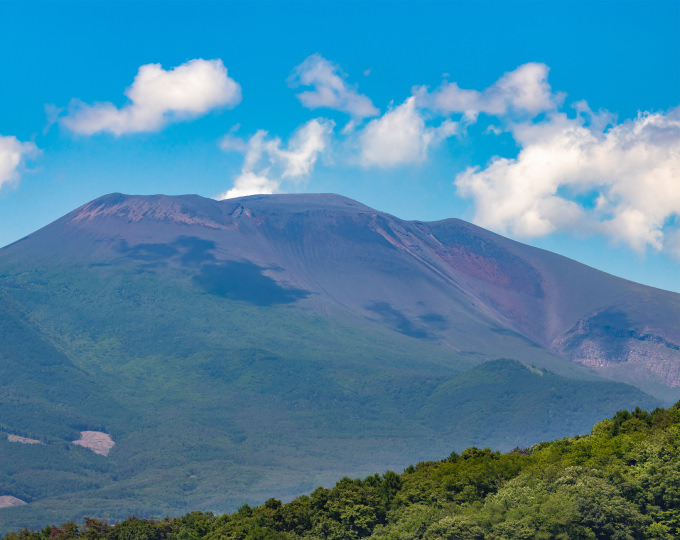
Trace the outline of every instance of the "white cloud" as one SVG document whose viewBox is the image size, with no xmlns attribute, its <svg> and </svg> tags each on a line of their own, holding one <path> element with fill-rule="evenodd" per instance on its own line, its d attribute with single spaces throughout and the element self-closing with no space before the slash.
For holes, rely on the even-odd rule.
<svg viewBox="0 0 680 540">
<path fill-rule="evenodd" d="M 362 118 L 374 116 L 380 113 L 368 97 L 359 93 L 344 81 L 345 77 L 341 72 L 338 66 L 328 61 L 318 54 L 312 54 L 294 69 L 289 81 L 292 86 L 312 86 L 313 90 L 304 91 L 296 95 L 303 106 L 310 109 L 314 109 L 323 107 L 345 112 L 356 118 Z"/>
<path fill-rule="evenodd" d="M 279 192 L 280 181 L 269 177 L 269 169 L 266 169 L 259 174 L 249 171 L 242 172 L 234 181 L 234 187 L 217 197 L 218 201 L 231 198 L 241 197 L 258 194 L 271 194 Z"/>
<path fill-rule="evenodd" d="M 545 64 L 531 62 L 520 66 L 513 71 L 506 73 L 490 87 L 482 91 L 462 89 L 454 82 L 445 82 L 438 89 L 431 93 L 422 87 L 417 90 L 419 105 L 446 113 L 463 113 L 468 121 L 475 121 L 479 113 L 500 116 L 511 113 L 534 116 L 542 112 L 554 110 L 563 100 L 563 94 L 553 94 L 547 80 L 549 69 Z"/>
<path fill-rule="evenodd" d="M 388 110 L 383 116 L 368 123 L 359 136 L 361 165 L 386 167 L 421 162 L 426 159 L 429 147 L 435 142 L 455 134 L 458 130 L 458 123 L 446 121 L 436 128 L 426 126 L 425 121 L 416 107 L 416 96 L 411 96 L 402 104 L 395 108 Z"/>
<path fill-rule="evenodd" d="M 32 142 L 22 142 L 13 136 L 4 136 L 0 135 L 0 186 L 19 181 L 19 172 L 26 158 L 36 154 L 38 151 L 37 147 Z"/>
<path fill-rule="evenodd" d="M 562 113 L 551 113 L 546 121 L 538 123 L 522 122 L 512 125 L 510 131 L 522 149 L 516 159 L 495 158 L 486 169 L 470 168 L 457 176 L 455 182 L 460 194 L 473 199 L 476 211 L 474 221 L 483 226 L 522 237 L 540 236 L 557 231 L 578 230 L 605 234 L 639 252 L 649 247 L 656 250 L 677 250 L 677 228 L 671 223 L 680 213 L 680 107 L 665 113 L 640 113 L 637 118 L 613 125 L 603 132 L 603 126 L 613 123 L 613 117 L 608 113 L 593 114 L 584 102 L 577 107 L 578 116 L 572 120 Z"/>
<path fill-rule="evenodd" d="M 274 156 L 283 166 L 282 178 L 295 178 L 307 176 L 312 172 L 318 156 L 328 144 L 334 126 L 333 122 L 321 119 L 315 119 L 306 123 L 293 134 L 286 150 L 277 148 Z"/>
<path fill-rule="evenodd" d="M 232 188 L 218 196 L 218 200 L 257 194 L 268 194 L 280 192 L 282 181 L 297 183 L 311 174 L 318 157 L 328 147 L 334 126 L 334 122 L 324 119 L 313 119 L 297 129 L 290 139 L 286 148 L 283 148 L 280 138 L 269 138 L 266 131 L 260 130 L 246 142 L 244 160 L 240 175 L 235 180 Z M 239 146 L 232 137 L 228 139 L 227 149 L 232 150 Z"/>
<path fill-rule="evenodd" d="M 120 109 L 110 102 L 89 105 L 74 99 L 69 106 L 67 115 L 60 119 L 61 124 L 75 133 L 90 135 L 101 132 L 109 132 L 115 135 L 152 131 L 157 131 L 170 122 L 198 117 L 217 107 L 237 105 L 241 99 L 241 92 L 239 84 L 229 77 L 221 60 L 194 59 L 173 69 L 166 71 L 158 64 L 149 64 L 141 66 L 131 86 L 124 91 L 131 102 Z"/>
</svg>

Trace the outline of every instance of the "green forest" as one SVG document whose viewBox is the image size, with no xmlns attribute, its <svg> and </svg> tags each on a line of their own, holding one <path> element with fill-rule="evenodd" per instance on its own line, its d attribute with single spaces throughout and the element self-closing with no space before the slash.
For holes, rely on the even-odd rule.
<svg viewBox="0 0 680 540">
<path fill-rule="evenodd" d="M 200 293 L 180 273 L 155 276 L 107 266 L 92 268 L 46 266 L 18 271 L 0 262 L 0 495 L 10 495 L 30 504 L 0 509 L 0 534 L 95 516 L 116 523 L 134 514 L 140 517 L 180 516 L 197 508 L 218 513 L 235 512 L 244 502 L 255 507 L 270 497 L 288 501 L 321 485 L 329 487 L 344 475 L 356 478 L 390 469 L 400 471 L 411 462 L 436 460 L 471 446 L 507 451 L 540 441 L 589 432 L 594 424 L 621 409 L 667 407 L 677 399 L 659 400 L 631 386 L 599 378 L 572 362 L 547 354 L 530 342 L 488 329 L 479 335 L 476 321 L 456 323 L 460 332 L 477 336 L 468 351 L 457 351 L 428 339 L 414 339 L 366 319 L 328 318 L 287 305 L 260 306 Z M 116 443 L 106 458 L 73 444 L 83 430 L 105 431 Z M 9 441 L 8 435 L 28 436 L 45 444 L 27 445 Z"/>
<path fill-rule="evenodd" d="M 236 513 L 219 515 L 195 511 L 178 518 L 144 519 L 133 516 L 116 524 L 92 518 L 31 531 L 11 532 L 3 540 L 199 540 L 288 540 L 301 539 L 334 540 L 379 539 L 383 540 L 524 539 L 669 539 L 680 536 L 680 402 L 667 409 L 620 411 L 612 418 L 596 424 L 590 434 L 546 442 L 504 453 L 472 447 L 437 462 L 421 462 L 405 469 L 401 475 L 391 471 L 359 479 L 342 478 L 332 489 L 321 487 L 286 504 L 271 498 L 260 507 L 241 506 Z"/>
</svg>

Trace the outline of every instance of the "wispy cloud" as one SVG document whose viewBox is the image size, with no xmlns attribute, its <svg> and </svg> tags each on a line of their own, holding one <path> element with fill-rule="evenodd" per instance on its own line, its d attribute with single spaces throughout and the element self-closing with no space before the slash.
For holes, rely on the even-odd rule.
<svg viewBox="0 0 680 540">
<path fill-rule="evenodd" d="M 109 102 L 90 105 L 74 99 L 69 106 L 67 114 L 58 120 L 62 125 L 75 133 L 89 135 L 101 132 L 107 132 L 117 135 L 161 130 L 167 123 L 199 117 L 218 107 L 229 107 L 237 105 L 241 99 L 240 85 L 229 77 L 221 60 L 194 59 L 171 70 L 164 70 L 160 64 L 149 64 L 141 66 L 132 84 L 124 92 L 131 102 L 120 108 Z"/>
<path fill-rule="evenodd" d="M 555 110 L 564 98 L 564 94 L 554 94 L 547 80 L 549 69 L 545 64 L 532 62 L 520 66 L 516 69 L 505 74 L 491 86 L 481 91 L 461 88 L 454 82 L 445 82 L 431 94 L 424 86 L 416 90 L 420 106 L 430 108 L 446 114 L 455 113 L 463 113 L 469 122 L 475 121 L 480 113 L 497 116 L 501 116 L 511 113 L 534 116 L 542 112 Z"/>
<path fill-rule="evenodd" d="M 20 173 L 22 167 L 26 159 L 36 155 L 39 151 L 35 144 L 31 142 L 22 142 L 13 136 L 4 136 L 0 135 L 0 188 L 6 185 L 19 181 Z"/>
<path fill-rule="evenodd" d="M 347 113 L 358 119 L 379 115 L 379 111 L 368 97 L 357 92 L 356 88 L 351 86 L 345 81 L 346 77 L 341 71 L 339 67 L 317 54 L 310 56 L 294 69 L 289 79 L 289 84 L 294 87 L 301 86 L 308 86 L 314 88 L 297 94 L 298 98 L 304 107 L 311 109 L 327 108 Z"/>
<path fill-rule="evenodd" d="M 245 151 L 244 160 L 240 174 L 234 181 L 233 187 L 216 198 L 224 199 L 257 194 L 268 194 L 280 192 L 282 183 L 287 181 L 296 184 L 309 176 L 312 172 L 318 157 L 328 147 L 334 126 L 332 121 L 320 118 L 311 120 L 297 129 L 284 148 L 279 137 L 270 138 L 265 130 L 259 130 L 246 142 L 230 134 L 220 143 L 223 149 L 228 150 Z"/>
</svg>

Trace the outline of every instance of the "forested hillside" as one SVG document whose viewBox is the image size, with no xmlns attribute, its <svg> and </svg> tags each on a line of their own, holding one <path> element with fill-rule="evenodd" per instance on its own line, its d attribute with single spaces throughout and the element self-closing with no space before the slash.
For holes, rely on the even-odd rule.
<svg viewBox="0 0 680 540">
<path fill-rule="evenodd" d="M 360 479 L 343 478 L 331 490 L 321 487 L 286 504 L 272 498 L 259 507 L 242 506 L 236 513 L 219 516 L 195 511 L 180 518 L 144 519 L 133 517 L 114 525 L 88 517 L 82 522 L 47 526 L 41 530 L 7 534 L 2 540 L 68 540 L 81 537 L 90 540 L 268 540 L 303 539 L 353 540 L 365 538 L 391 540 L 508 539 L 668 539 L 680 537 L 680 402 L 668 409 L 621 411 L 612 418 L 595 425 L 591 434 L 547 442 L 503 454 L 473 447 L 438 462 L 421 462 L 399 474 L 390 471 Z"/>
<path fill-rule="evenodd" d="M 114 194 L 98 198 L 0 252 L 0 534 L 94 515 L 114 523 L 131 516 L 177 516 L 193 510 L 224 513 L 274 497 L 286 501 L 345 476 L 357 477 L 436 458 L 474 446 L 506 451 L 541 441 L 590 432 L 592 425 L 622 409 L 666 407 L 680 399 L 680 335 L 680 295 L 627 282 L 550 253 L 514 242 L 456 219 L 430 223 L 402 220 L 341 196 L 327 194 L 252 196 L 222 202 L 195 196 L 134 196 Z M 85 433 L 109 441 L 106 455 L 78 443 Z M 552 342 L 574 326 L 563 343 L 570 351 L 565 357 Z M 577 360 L 584 346 L 597 368 Z"/>
</svg>

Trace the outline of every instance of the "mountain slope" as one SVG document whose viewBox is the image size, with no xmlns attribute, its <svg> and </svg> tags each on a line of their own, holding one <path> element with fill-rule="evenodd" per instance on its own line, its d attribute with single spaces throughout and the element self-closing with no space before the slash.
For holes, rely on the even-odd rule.
<svg viewBox="0 0 680 540">
<path fill-rule="evenodd" d="M 642 286 L 599 272 L 560 256 L 514 242 L 459 220 L 446 220 L 434 223 L 406 222 L 337 195 L 296 195 L 256 196 L 217 202 L 199 197 L 129 196 L 114 194 L 95 200 L 2 252 L 4 260 L 33 258 L 54 264 L 54 260 L 128 266 L 161 276 L 176 271 L 189 275 L 206 292 L 252 303 L 293 304 L 323 312 L 344 310 L 353 316 L 371 319 L 409 336 L 435 339 L 456 349 L 495 355 L 523 338 L 572 361 L 618 380 L 628 381 L 658 393 L 680 385 L 680 295 Z M 488 327 L 504 335 L 498 341 L 487 335 Z M 235 291 L 224 284 L 240 282 Z"/>
<path fill-rule="evenodd" d="M 0 510 L 0 515 L 27 516 L 99 515 L 118 518 L 199 508 L 222 511 L 270 496 L 291 497 L 344 474 L 365 474 L 479 444 L 505 449 L 555 436 L 588 431 L 594 420 L 622 408 L 653 407 L 659 402 L 633 386 L 607 381 L 578 361 L 584 343 L 596 343 L 609 377 L 627 380 L 663 398 L 675 392 L 673 376 L 654 379 L 656 366 L 674 366 L 677 331 L 670 323 L 679 306 L 678 296 L 632 284 L 543 251 L 523 246 L 458 220 L 433 223 L 406 222 L 335 195 L 259 196 L 218 202 L 195 196 L 129 196 L 117 194 L 99 198 L 0 252 L 0 283 L 8 341 L 18 346 L 0 348 L 9 383 L 1 388 L 0 426 L 5 434 L 35 439 L 47 444 L 25 445 L 0 437 L 0 496 L 13 496 L 31 504 Z M 106 458 L 72 444 L 82 430 L 108 433 L 116 443 Z M 650 354 L 663 349 L 652 361 L 626 360 L 631 343 Z M 598 314 L 621 313 L 621 317 L 599 323 Z M 7 406 L 18 392 L 24 397 L 20 408 Z M 481 364 L 500 357 L 515 360 L 499 364 Z"/>
</svg>

